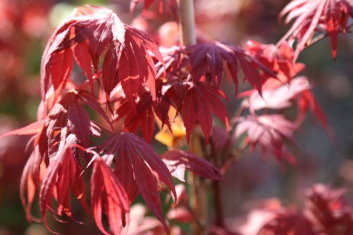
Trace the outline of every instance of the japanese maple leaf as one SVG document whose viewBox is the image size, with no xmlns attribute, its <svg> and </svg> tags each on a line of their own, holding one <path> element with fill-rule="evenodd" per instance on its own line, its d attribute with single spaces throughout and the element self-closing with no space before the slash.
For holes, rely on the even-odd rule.
<svg viewBox="0 0 353 235">
<path fill-rule="evenodd" d="M 328 134 L 333 134 L 330 126 L 328 122 L 325 114 L 322 109 L 320 105 L 315 98 L 311 90 L 304 90 L 300 95 L 298 98 L 298 115 L 296 121 L 297 125 L 299 125 L 304 119 L 309 109 L 310 110 L 311 110 L 316 117 L 320 122 L 323 127 L 328 131 Z"/>
<path fill-rule="evenodd" d="M 173 46 L 169 48 L 164 48 L 162 47 L 160 48 L 161 54 L 163 58 L 164 63 L 160 62 L 156 64 L 156 66 L 158 70 L 157 76 L 158 78 L 165 77 L 170 80 L 174 78 L 174 79 L 179 78 L 186 78 L 189 74 L 187 70 L 189 65 L 189 61 L 187 57 L 185 56 L 184 55 L 185 47 L 181 46 Z"/>
<path fill-rule="evenodd" d="M 166 93 L 166 95 L 170 97 L 174 104 L 178 104 L 179 101 L 178 98 L 181 94 L 183 102 L 179 105 L 182 107 L 176 107 L 181 113 L 182 118 L 185 126 L 187 135 L 188 141 L 192 132 L 196 125 L 199 124 L 205 136 L 207 142 L 212 129 L 213 120 L 212 115 L 213 112 L 220 120 L 222 120 L 228 129 L 229 125 L 229 122 L 226 110 L 223 103 L 220 98 L 222 97 L 225 98 L 225 94 L 219 89 L 213 86 L 200 82 L 193 83 L 183 84 L 175 86 L 171 86 Z"/>
<path fill-rule="evenodd" d="M 237 119 L 238 124 L 237 125 L 235 133 L 235 136 L 239 138 L 243 134 L 247 134 L 247 140 L 253 147 L 260 146 L 261 152 L 265 155 L 271 153 L 276 157 L 278 161 L 282 162 L 284 159 L 290 163 L 295 164 L 295 160 L 293 156 L 289 153 L 284 144 L 284 140 L 291 140 L 293 133 L 296 129 L 296 125 L 286 119 L 283 115 L 277 114 L 269 114 L 265 115 L 256 116 L 250 115 L 245 117 L 241 117 Z"/>
<path fill-rule="evenodd" d="M 116 103 L 117 109 L 116 107 L 117 120 L 124 120 L 124 130 L 135 133 L 139 127 L 144 137 L 149 143 L 153 137 L 155 126 L 155 116 L 159 117 L 162 122 L 162 125 L 167 124 L 165 125 L 169 126 L 169 119 L 167 115 L 169 108 L 169 104 L 164 102 L 158 98 L 154 101 L 152 99 L 151 93 L 145 90 L 140 93 L 138 99 L 136 99 L 136 103 L 132 104 L 128 99 L 124 99 L 118 104 Z"/>
<path fill-rule="evenodd" d="M 61 138 L 66 138 L 66 136 L 61 137 L 59 133 L 64 128 L 68 130 L 67 135 L 72 134 L 76 136 L 77 143 L 85 147 L 89 146 L 91 142 L 90 138 L 95 134 L 95 127 L 88 114 L 82 105 L 84 101 L 91 107 L 99 113 L 101 113 L 103 117 L 107 118 L 104 112 L 96 102 L 88 95 L 83 93 L 80 95 L 75 91 L 69 91 L 64 95 L 63 95 L 58 103 L 56 103 L 47 116 L 46 121 L 44 128 L 45 135 L 37 142 L 40 144 L 49 143 L 45 152 L 54 153 L 58 143 L 60 142 Z"/>
<path fill-rule="evenodd" d="M 288 82 L 305 67 L 303 63 L 294 63 L 294 50 L 289 46 L 288 42 L 284 42 L 277 46 L 270 44 L 262 44 L 258 42 L 252 40 L 247 42 L 245 48 L 250 54 L 256 58 L 263 64 L 269 68 L 276 73 L 276 78 L 283 83 Z M 266 82 L 263 87 L 266 87 Z"/>
<path fill-rule="evenodd" d="M 312 40 L 316 40 L 314 37 L 316 32 L 323 35 L 327 34 L 330 36 L 332 47 L 332 57 L 335 58 L 337 53 L 337 35 L 340 33 L 346 33 L 350 28 L 348 21 L 350 17 L 353 17 L 353 8 L 351 4 L 348 0 L 293 0 L 284 8 L 280 14 L 281 19 L 282 18 L 287 15 L 285 23 L 294 22 L 289 30 L 280 41 L 279 44 L 284 41 L 289 41 L 296 40 L 297 44 L 295 52 L 295 58 L 297 58 L 300 52 L 308 45 L 310 45 Z"/>
<path fill-rule="evenodd" d="M 275 77 L 276 75 L 269 69 L 260 63 L 256 58 L 252 56 L 246 51 L 237 47 L 224 44 L 216 41 L 217 42 L 201 43 L 187 47 L 185 50 L 189 56 L 192 78 L 197 81 L 204 77 L 210 80 L 211 84 L 218 87 L 223 76 L 224 72 L 224 64 L 226 64 L 229 72 L 230 73 L 237 91 L 238 85 L 238 64 L 244 75 L 244 80 L 247 80 L 254 88 L 260 89 L 266 78 L 264 75 Z"/>
<path fill-rule="evenodd" d="M 316 100 L 313 94 L 311 89 L 312 87 L 306 77 L 297 77 L 289 81 L 288 84 L 282 84 L 282 83 L 276 79 L 268 79 L 266 83 L 264 84 L 262 94 L 255 90 L 246 91 L 238 96 L 248 96 L 248 98 L 243 101 L 243 105 L 249 108 L 250 112 L 254 113 L 259 110 L 264 109 L 281 109 L 290 107 L 295 104 L 297 105 L 298 111 L 295 123 L 298 127 L 302 123 L 306 116 L 309 109 L 316 117 L 319 120 L 323 127 L 325 127 L 329 134 L 331 134 L 331 129 L 326 118 L 326 117 L 319 104 Z"/>
<path fill-rule="evenodd" d="M 126 223 L 126 215 L 129 211 L 129 203 L 127 195 L 122 184 L 121 184 L 112 170 L 104 161 L 101 157 L 97 157 L 94 161 L 93 169 L 91 179 L 91 201 L 93 213 L 94 218 L 97 225 L 101 232 L 105 234 L 110 234 L 104 227 L 102 219 L 102 212 L 107 216 L 109 226 L 113 234 L 120 234 L 122 227 L 124 227 Z"/>
<path fill-rule="evenodd" d="M 20 196 L 22 204 L 25 209 L 27 221 L 34 221 L 38 222 L 40 220 L 34 217 L 33 217 L 31 212 L 34 199 L 40 187 L 41 179 L 40 177 L 41 173 L 40 167 L 43 161 L 43 158 L 40 153 L 37 146 L 32 153 L 25 166 L 22 173 L 20 184 Z"/>
<path fill-rule="evenodd" d="M 93 80 L 101 77 L 103 86 L 108 98 L 111 92 L 120 82 L 126 95 L 129 99 L 133 99 L 142 84 L 146 84 L 152 94 L 155 98 L 155 86 L 154 81 L 155 75 L 154 58 L 161 60 L 157 45 L 152 41 L 151 37 L 140 31 L 124 24 L 120 20 L 112 11 L 101 7 L 86 6 L 77 9 L 74 15 L 68 19 L 59 27 L 49 40 L 42 57 L 41 74 L 42 99 L 45 100 L 48 90 L 52 85 L 56 92 L 60 92 L 66 85 L 71 73 L 74 61 L 79 65 L 93 89 Z M 98 63 L 103 59 L 102 66 Z"/>
<path fill-rule="evenodd" d="M 345 190 L 341 189 L 335 190 L 325 185 L 320 184 L 316 184 L 306 191 L 306 195 L 307 199 L 306 204 L 306 214 L 310 220 L 314 225 L 316 230 L 322 233 L 327 234 L 335 234 L 339 233 L 344 234 L 352 234 L 353 230 L 353 207 L 351 203 L 344 197 Z"/>
<path fill-rule="evenodd" d="M 308 219 L 302 214 L 292 210 L 284 210 L 275 213 L 275 218 L 272 219 L 263 226 L 258 233 L 258 235 L 280 235 L 278 234 L 285 235 L 298 234 L 313 235 L 317 234 L 314 230 L 312 225 Z"/>
<path fill-rule="evenodd" d="M 158 155 L 154 152 L 153 148 L 142 139 L 132 133 L 126 132 L 121 132 L 110 137 L 101 147 L 101 149 L 107 162 L 114 162 L 115 167 L 114 172 L 126 191 L 130 204 L 138 194 L 141 194 L 149 208 L 162 223 L 166 231 L 169 231 L 162 215 L 159 193 L 159 184 L 164 184 L 172 193 L 176 197 L 175 191 L 171 175 L 167 167 Z"/>
<path fill-rule="evenodd" d="M 72 218 L 71 205 L 70 188 L 76 199 L 83 200 L 84 190 L 83 179 L 81 174 L 83 170 L 75 158 L 70 147 L 61 147 L 56 155 L 51 157 L 42 182 L 40 193 L 40 212 L 44 223 L 48 230 L 52 231 L 47 224 L 46 213 L 48 208 L 53 211 L 51 204 L 53 196 L 56 199 L 57 207 L 54 213 L 60 216 L 65 215 Z M 83 202 L 84 206 L 85 202 Z"/>
<path fill-rule="evenodd" d="M 293 99 L 303 92 L 303 91 L 310 90 L 311 86 L 307 78 L 305 77 L 297 77 L 289 82 L 288 84 L 280 84 L 275 80 L 271 80 L 275 85 L 268 85 L 274 88 L 264 89 L 261 94 L 254 90 L 252 94 L 249 96 L 248 103 L 250 110 L 254 111 L 266 108 L 273 109 L 281 109 L 289 107 L 292 103 Z M 269 80 L 267 84 L 269 84 L 270 80 Z"/>
<path fill-rule="evenodd" d="M 180 150 L 172 150 L 174 151 L 169 151 L 161 155 L 161 157 L 169 168 L 173 176 L 178 176 L 177 178 L 184 182 L 184 175 L 179 176 L 178 172 L 181 167 L 190 171 L 198 175 L 203 177 L 208 178 L 215 180 L 220 180 L 220 173 L 218 169 L 212 164 L 206 160 L 195 155 L 189 152 Z"/>
</svg>

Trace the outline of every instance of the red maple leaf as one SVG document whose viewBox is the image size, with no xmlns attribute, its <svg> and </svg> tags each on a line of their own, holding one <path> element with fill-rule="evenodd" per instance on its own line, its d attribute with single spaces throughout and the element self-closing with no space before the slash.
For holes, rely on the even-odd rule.
<svg viewBox="0 0 353 235">
<path fill-rule="evenodd" d="M 313 235 L 318 234 L 313 230 L 312 225 L 308 219 L 300 213 L 292 210 L 282 210 L 275 213 L 275 218 L 272 219 L 263 226 L 258 233 L 258 235 L 293 235 L 291 234 Z"/>
<path fill-rule="evenodd" d="M 276 73 L 276 78 L 283 83 L 288 82 L 305 67 L 303 63 L 294 63 L 294 52 L 287 42 L 284 42 L 277 46 L 270 44 L 262 44 L 258 42 L 254 41 L 247 41 L 245 49 L 252 55 L 256 58 L 263 64 L 269 68 Z M 263 88 L 267 87 L 265 82 Z"/>
<path fill-rule="evenodd" d="M 192 78 L 197 81 L 204 77 L 210 81 L 214 86 L 218 87 L 224 74 L 224 64 L 226 64 L 229 72 L 230 73 L 237 91 L 238 88 L 238 64 L 244 74 L 244 80 L 246 80 L 254 87 L 260 90 L 262 85 L 268 76 L 276 77 L 276 75 L 268 68 L 260 63 L 255 57 L 251 56 L 249 52 L 240 48 L 215 41 L 216 42 L 204 43 L 200 43 L 185 48 L 185 51 L 189 56 Z"/>
<path fill-rule="evenodd" d="M 56 155 L 51 157 L 49 163 L 48 167 L 44 176 L 40 191 L 40 212 L 44 223 L 48 230 L 52 231 L 47 224 L 46 213 L 48 208 L 56 214 L 60 216 L 65 215 L 72 218 L 71 205 L 70 188 L 76 199 L 81 200 L 84 206 L 85 205 L 84 198 L 84 192 L 83 179 L 81 174 L 83 170 L 75 158 L 71 149 L 66 147 L 64 147 L 59 149 Z M 52 208 L 51 204 L 53 196 L 56 199 L 57 205 L 56 211 Z"/>
<path fill-rule="evenodd" d="M 111 92 L 120 82 L 127 97 L 133 101 L 141 85 L 146 84 L 155 99 L 155 87 L 154 80 L 156 74 L 154 64 L 154 59 L 162 60 L 156 44 L 152 41 L 151 37 L 140 31 L 124 24 L 120 20 L 112 11 L 107 9 L 98 7 L 86 6 L 77 9 L 76 13 L 63 24 L 56 31 L 50 39 L 43 54 L 41 70 L 42 97 L 45 101 L 48 90 L 52 85 L 56 92 L 60 92 L 66 85 L 71 73 L 73 63 L 76 62 L 80 67 L 86 76 L 87 81 L 90 82 L 93 90 L 93 81 L 101 76 L 104 89 L 108 97 Z M 101 68 L 99 65 L 99 61 L 104 57 Z"/>
<path fill-rule="evenodd" d="M 143 136 L 147 141 L 151 141 L 154 133 L 155 125 L 155 118 L 158 116 L 164 126 L 165 123 L 168 127 L 170 125 L 169 121 L 168 112 L 170 105 L 162 100 L 163 97 L 158 96 L 156 100 L 153 101 L 150 92 L 145 90 L 141 92 L 133 105 L 129 100 L 125 98 L 120 101 L 115 103 L 117 116 L 115 121 L 119 121 L 123 120 L 124 125 L 123 130 L 135 133 L 139 128 L 141 131 Z"/>
<path fill-rule="evenodd" d="M 89 146 L 91 142 L 90 137 L 96 134 L 96 127 L 90 118 L 86 110 L 82 107 L 82 103 L 85 102 L 91 107 L 107 119 L 109 119 L 104 112 L 96 102 L 87 94 L 83 95 L 84 93 L 81 95 L 75 91 L 69 91 L 64 95 L 63 95 L 58 103 L 56 103 L 49 113 L 44 126 L 44 130 L 45 134 L 42 139 L 38 141 L 38 144 L 49 143 L 47 151 L 55 153 L 55 149 L 62 138 L 66 138 L 66 136 L 60 136 L 61 130 L 67 129 L 67 135 L 72 134 L 76 136 L 77 143 L 85 147 Z M 46 137 L 47 141 L 44 140 Z"/>
<path fill-rule="evenodd" d="M 351 203 L 344 197 L 345 190 L 343 189 L 334 190 L 327 186 L 322 184 L 318 184 L 313 186 L 306 191 L 307 202 L 306 203 L 306 214 L 309 219 L 314 225 L 316 230 L 321 233 L 326 234 L 353 234 L 353 207 Z"/>
<path fill-rule="evenodd" d="M 249 97 L 248 101 L 249 109 L 252 111 L 254 111 L 266 108 L 273 109 L 281 109 L 286 108 L 292 105 L 293 100 L 305 91 L 310 90 L 311 86 L 307 78 L 305 77 L 297 77 L 289 82 L 288 84 L 282 84 L 277 81 L 272 79 L 268 81 L 265 85 L 272 88 L 263 89 L 262 94 L 260 94 L 256 91 L 254 89 L 252 93 Z"/>
<path fill-rule="evenodd" d="M 93 169 L 91 179 L 91 201 L 93 213 L 94 218 L 97 225 L 101 232 L 105 234 L 110 234 L 104 227 L 102 220 L 102 212 L 107 216 L 109 226 L 113 234 L 120 234 L 122 227 L 124 227 L 126 223 L 126 215 L 129 211 L 129 203 L 128 198 L 123 186 L 119 181 L 116 176 L 111 169 L 104 161 L 101 157 L 97 157 L 94 161 Z"/>
<path fill-rule="evenodd" d="M 261 152 L 265 155 L 271 153 L 281 162 L 285 160 L 292 164 L 295 164 L 295 159 L 292 155 L 286 148 L 284 142 L 286 140 L 291 140 L 293 133 L 296 129 L 296 125 L 286 119 L 283 115 L 277 114 L 270 114 L 266 115 L 254 116 L 250 115 L 245 117 L 241 117 L 236 120 L 238 122 L 235 133 L 235 137 L 239 137 L 243 134 L 246 134 L 248 142 L 254 147 L 260 146 Z"/>
<path fill-rule="evenodd" d="M 213 124 L 212 112 L 229 128 L 229 122 L 227 112 L 223 103 L 220 98 L 222 97 L 225 98 L 225 94 L 220 90 L 210 85 L 204 84 L 206 83 L 196 82 L 187 88 L 183 101 L 181 109 L 181 115 L 183 119 L 187 134 L 187 139 L 190 140 L 190 136 L 197 123 L 199 124 L 205 136 L 206 141 L 208 141 L 212 128 Z"/>
<path fill-rule="evenodd" d="M 311 110 L 316 117 L 321 123 L 323 127 L 325 127 L 329 134 L 331 134 L 331 129 L 326 118 L 326 117 L 319 104 L 316 100 L 312 92 L 310 84 L 307 77 L 298 77 L 293 79 L 287 84 L 283 84 L 279 81 L 275 79 L 268 79 L 266 83 L 264 84 L 262 94 L 255 90 L 252 90 L 241 93 L 239 96 L 248 96 L 248 98 L 243 101 L 243 106 L 248 107 L 251 113 L 255 115 L 255 111 L 263 109 L 277 109 L 277 110 L 290 107 L 294 104 L 296 104 L 298 108 L 298 111 L 295 123 L 298 127 L 302 123 L 305 118 L 307 114 L 308 110 Z"/>
<path fill-rule="evenodd" d="M 314 40 L 315 33 L 323 34 L 323 35 L 327 34 L 330 36 L 332 47 L 332 57 L 335 58 L 337 53 L 337 35 L 340 33 L 345 33 L 350 30 L 349 17 L 353 17 L 353 8 L 351 4 L 348 0 L 293 0 L 284 8 L 280 14 L 281 19 L 286 15 L 287 15 L 285 22 L 288 24 L 290 21 L 295 21 L 289 30 L 282 38 L 279 43 L 279 44 L 284 41 L 288 41 L 297 40 L 297 44 L 295 52 L 295 57 L 296 59 L 301 51 Z"/>
<path fill-rule="evenodd" d="M 41 179 L 40 178 L 40 166 L 43 160 L 42 156 L 40 155 L 38 146 L 32 153 L 25 166 L 22 173 L 20 185 L 20 193 L 21 201 L 26 213 L 26 217 L 28 221 L 34 221 L 38 222 L 40 220 L 34 217 L 33 217 L 31 212 L 32 210 L 32 205 L 36 194 L 40 186 Z"/>
<path fill-rule="evenodd" d="M 332 130 L 328 122 L 325 114 L 322 109 L 320 105 L 315 98 L 313 94 L 310 90 L 306 90 L 302 92 L 298 98 L 298 107 L 299 111 L 296 122 L 298 126 L 304 119 L 308 110 L 311 110 L 316 117 L 320 122 L 323 127 L 327 130 L 328 134 L 333 135 Z"/>
<path fill-rule="evenodd" d="M 5 136 L 17 134 L 22 135 L 32 134 L 36 135 L 32 139 L 34 150 L 26 165 L 21 178 L 21 199 L 26 211 L 28 220 L 34 219 L 31 215 L 31 211 L 32 203 L 37 190 L 41 187 L 41 203 L 42 217 L 45 213 L 45 208 L 50 201 L 55 189 L 55 196 L 59 205 L 57 212 L 59 216 L 63 213 L 70 216 L 70 206 L 67 201 L 68 196 L 67 184 L 71 185 L 75 183 L 80 184 L 77 158 L 77 153 L 73 153 L 65 147 L 68 137 L 72 141 L 68 145 L 79 143 L 86 146 L 90 145 L 90 137 L 95 133 L 93 124 L 90 120 L 88 114 L 81 106 L 80 101 L 86 101 L 91 106 L 99 110 L 95 103 L 87 95 L 81 96 L 74 92 L 68 92 L 51 110 L 47 118 L 19 129 L 15 130 L 4 135 Z M 73 187 L 75 195 L 83 194 L 83 192 L 78 192 L 78 185 Z M 40 169 L 41 164 L 49 166 L 45 171 L 45 176 L 43 175 L 44 171 Z M 77 178 L 77 182 L 70 182 L 71 178 Z M 57 187 L 63 187 L 61 191 L 57 191 Z M 71 177 L 70 179 L 59 177 Z M 76 159 L 72 159 L 74 154 Z"/>
<path fill-rule="evenodd" d="M 149 208 L 154 214 L 163 224 L 164 228 L 168 231 L 168 228 L 162 215 L 159 193 L 159 184 L 164 184 L 172 193 L 176 197 L 175 191 L 171 175 L 166 165 L 154 151 L 152 147 L 137 136 L 128 132 L 121 132 L 110 137 L 101 147 L 103 153 L 108 162 L 114 162 L 115 167 L 114 171 L 127 193 L 129 203 L 131 203 L 139 192 L 141 194 Z"/>
</svg>

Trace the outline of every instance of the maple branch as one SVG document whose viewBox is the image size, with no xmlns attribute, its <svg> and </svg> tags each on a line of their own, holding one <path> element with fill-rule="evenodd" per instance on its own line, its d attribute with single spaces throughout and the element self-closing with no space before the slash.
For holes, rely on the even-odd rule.
<svg viewBox="0 0 353 235">
<path fill-rule="evenodd" d="M 214 196 L 214 201 L 215 219 L 215 225 L 218 227 L 224 228 L 225 224 L 224 223 L 223 209 L 223 205 L 221 195 L 221 191 L 220 182 L 217 180 L 213 180 L 212 183 L 213 190 Z"/>
<path fill-rule="evenodd" d="M 194 17 L 194 5 L 193 0 L 178 0 L 179 18 L 179 29 L 180 41 L 182 45 L 191 45 L 196 44 L 195 22 Z"/>
<path fill-rule="evenodd" d="M 193 230 L 194 234 L 200 234 L 204 233 L 204 228 L 203 224 L 206 217 L 204 213 L 207 211 L 205 207 L 207 204 L 205 198 L 207 192 L 199 177 L 193 174 L 191 174 L 188 179 L 188 181 L 191 185 L 190 195 L 191 193 L 190 204 L 193 212 L 198 219 L 202 223 L 193 223 Z M 179 20 L 179 32 L 180 44 L 185 46 L 192 45 L 196 44 L 196 39 L 194 13 L 194 5 L 193 0 L 178 0 Z M 190 146 L 191 151 L 195 153 L 201 157 L 203 157 L 202 151 L 200 147 L 202 141 L 200 136 L 194 134 Z"/>
<path fill-rule="evenodd" d="M 203 234 L 205 231 L 205 224 L 207 224 L 207 200 L 206 198 L 207 194 L 207 190 L 204 183 L 200 178 L 200 177 L 194 174 L 190 174 L 187 182 L 191 185 L 190 190 L 190 206 L 194 214 L 198 219 L 199 223 L 193 223 L 192 229 L 194 234 Z M 204 157 L 204 147 L 202 143 L 201 136 L 196 132 L 194 132 L 191 138 L 190 148 L 191 152 L 195 153 L 197 155 L 202 158 Z"/>
</svg>

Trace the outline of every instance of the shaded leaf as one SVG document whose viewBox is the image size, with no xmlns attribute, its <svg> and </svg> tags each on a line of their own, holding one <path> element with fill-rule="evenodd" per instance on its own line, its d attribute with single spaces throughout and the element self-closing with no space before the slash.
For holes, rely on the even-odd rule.
<svg viewBox="0 0 353 235">
<path fill-rule="evenodd" d="M 148 91 L 141 94 L 137 103 L 132 106 L 130 100 L 124 99 L 120 104 L 116 111 L 117 115 L 118 115 L 117 119 L 119 120 L 124 119 L 124 130 L 131 132 L 136 132 L 138 128 L 140 128 L 144 138 L 150 142 L 152 139 L 155 127 L 155 118 L 153 106 L 154 102 L 153 103 L 152 97 Z"/>
<path fill-rule="evenodd" d="M 41 183 L 40 174 L 40 167 L 42 163 L 43 159 L 39 152 L 38 146 L 32 153 L 25 166 L 22 173 L 20 184 L 20 196 L 22 204 L 25 209 L 27 221 L 34 221 L 38 222 L 39 219 L 33 217 L 31 212 L 32 210 L 32 205 L 36 194 L 40 187 L 40 181 Z"/>
<path fill-rule="evenodd" d="M 108 223 L 111 230 L 113 234 L 120 234 L 122 227 L 124 227 L 126 223 L 126 215 L 129 211 L 129 207 L 127 195 L 122 184 L 119 181 L 111 169 L 107 165 L 101 157 L 97 157 L 94 162 L 92 174 L 91 179 L 91 203 L 94 217 L 96 224 L 102 233 L 107 234 L 112 234 L 104 228 L 102 218 L 102 214 L 106 215 L 108 219 Z"/>
<path fill-rule="evenodd" d="M 320 184 L 316 184 L 306 191 L 307 202 L 306 203 L 306 213 L 311 222 L 315 225 L 316 230 L 324 234 L 353 234 L 353 208 L 352 203 L 347 200 L 344 195 L 346 190 L 342 189 L 335 190 L 325 185 Z"/>
<path fill-rule="evenodd" d="M 276 73 L 276 77 L 279 82 L 284 83 L 288 82 L 297 74 L 304 69 L 305 65 L 301 63 L 294 63 L 294 51 L 286 41 L 283 42 L 277 46 L 270 44 L 262 44 L 258 42 L 250 40 L 246 44 L 245 49 L 260 62 Z M 265 89 L 269 88 L 269 84 L 265 83 L 262 88 Z"/>
<path fill-rule="evenodd" d="M 122 133 L 111 136 L 103 145 L 101 148 L 105 155 L 103 156 L 110 161 L 114 160 L 115 166 L 115 172 L 118 178 L 126 190 L 129 201 L 130 204 L 140 192 L 149 208 L 153 213 L 163 224 L 166 231 L 169 231 L 162 215 L 159 193 L 159 183 L 163 183 L 168 189 L 176 197 L 175 191 L 171 175 L 168 169 L 164 163 L 154 151 L 152 147 L 134 134 L 126 132 L 122 132 Z"/>
<path fill-rule="evenodd" d="M 229 122 L 227 112 L 223 103 L 220 99 L 221 97 L 225 98 L 225 94 L 220 90 L 212 86 L 202 83 L 196 83 L 190 86 L 187 91 L 184 98 L 181 109 L 181 115 L 183 119 L 186 130 L 188 141 L 190 138 L 190 136 L 197 122 L 200 126 L 205 136 L 206 141 L 208 141 L 212 128 L 213 119 L 212 118 L 212 112 L 224 123 L 227 128 L 229 127 Z"/>
<path fill-rule="evenodd" d="M 226 64 L 230 74 L 233 79 L 237 91 L 238 88 L 238 64 L 244 75 L 244 79 L 248 81 L 255 88 L 260 90 L 262 85 L 268 76 L 276 77 L 276 75 L 269 69 L 263 65 L 246 51 L 237 47 L 228 45 L 218 42 L 213 42 L 211 43 L 201 43 L 185 48 L 186 52 L 189 56 L 191 69 L 191 74 L 195 80 L 200 80 L 204 75 L 208 80 L 208 75 L 212 84 L 218 87 L 223 76 L 224 72 L 224 64 Z"/>
<path fill-rule="evenodd" d="M 261 151 L 264 155 L 271 153 L 281 162 L 285 160 L 292 164 L 295 164 L 295 158 L 288 151 L 285 147 L 284 142 L 286 139 L 291 141 L 293 133 L 296 128 L 296 126 L 282 115 L 276 114 L 270 114 L 266 115 L 256 116 L 251 116 L 241 117 L 237 119 L 238 124 L 237 125 L 235 133 L 235 136 L 239 138 L 241 135 L 246 133 L 248 142 L 255 148 L 259 144 Z"/>
<path fill-rule="evenodd" d="M 48 229 L 48 230 L 52 231 L 49 227 L 47 223 L 46 212 L 48 208 L 51 210 L 55 211 L 56 214 L 60 216 L 65 215 L 72 218 L 71 205 L 70 189 L 74 194 L 75 198 L 79 200 L 84 200 L 83 195 L 84 195 L 83 180 L 81 174 L 82 170 L 80 166 L 74 157 L 71 148 L 61 148 L 56 155 L 52 157 L 49 164 L 42 182 L 40 193 L 40 212 L 43 219 L 43 222 Z M 57 206 L 56 210 L 53 210 L 51 203 L 54 196 L 57 202 Z"/>
<path fill-rule="evenodd" d="M 188 170 L 200 176 L 211 179 L 215 180 L 219 180 L 221 177 L 221 175 L 218 169 L 212 164 L 206 160 L 195 155 L 189 152 L 180 150 L 172 150 L 174 151 L 169 151 L 161 155 L 161 157 L 169 168 L 172 173 L 172 175 L 175 170 L 177 170 L 178 166 L 183 166 Z"/>
<path fill-rule="evenodd" d="M 280 211 L 275 213 L 275 217 L 263 226 L 259 231 L 258 235 L 293 235 L 291 234 L 313 235 L 317 234 L 313 229 L 311 223 L 306 217 L 299 213 L 292 211 L 286 210 L 288 211 Z"/>
</svg>

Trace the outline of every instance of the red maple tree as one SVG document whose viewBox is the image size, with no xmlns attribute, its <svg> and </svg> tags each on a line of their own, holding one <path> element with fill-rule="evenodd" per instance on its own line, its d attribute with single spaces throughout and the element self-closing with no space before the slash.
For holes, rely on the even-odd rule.
<svg viewBox="0 0 353 235">
<path fill-rule="evenodd" d="M 80 7 L 54 31 L 48 42 L 42 57 L 41 68 L 41 101 L 37 115 L 37 122 L 5 134 L 1 138 L 13 135 L 32 135 L 29 143 L 32 153 L 23 171 L 21 182 L 21 199 L 29 221 L 39 221 L 32 214 L 33 202 L 39 197 L 40 216 L 47 229 L 53 232 L 47 221 L 48 211 L 59 221 L 66 218 L 76 219 L 71 208 L 72 198 L 80 202 L 83 209 L 91 213 L 98 228 L 103 234 L 138 233 L 150 232 L 161 233 L 170 233 L 170 220 L 193 224 L 195 233 L 231 234 L 225 226 L 219 206 L 217 184 L 233 160 L 249 148 L 260 148 L 264 157 L 271 155 L 281 164 L 296 164 L 297 160 L 286 145 L 295 143 L 294 134 L 299 128 L 308 111 L 312 111 L 326 129 L 330 129 L 325 117 L 313 94 L 309 78 L 299 75 L 305 66 L 297 61 L 299 53 L 316 41 L 329 36 L 332 43 L 332 57 L 336 57 L 337 34 L 350 32 L 349 18 L 353 16 L 353 7 L 347 0 L 294 0 L 280 13 L 280 17 L 286 16 L 286 23 L 294 21 L 290 29 L 276 45 L 263 44 L 250 40 L 244 48 L 217 41 L 209 41 L 196 35 L 193 28 L 192 1 L 186 0 L 176 2 L 159 0 L 159 11 L 179 7 L 180 30 L 183 34 L 172 48 L 161 48 L 147 33 L 123 23 L 113 11 L 102 7 L 90 6 Z M 344 202 L 341 191 L 336 192 L 323 186 L 315 186 L 307 192 L 308 204 L 304 213 L 283 208 L 273 211 L 273 219 L 264 224 L 258 234 L 332 234 L 340 229 L 350 235 L 353 222 L 352 207 Z M 215 222 L 211 224 L 203 223 L 198 202 L 201 188 L 214 184 Z M 234 95 L 242 101 L 233 117 L 228 114 L 224 102 L 230 100 L 221 86 L 229 78 L 234 85 Z M 148 208 L 161 223 L 147 220 L 145 216 L 130 217 L 131 206 L 138 195 L 142 196 Z M 174 202 L 165 218 L 162 211 L 160 191 L 170 192 Z M 150 142 L 164 131 L 161 143 L 167 143 L 168 151 L 158 154 Z M 180 181 L 194 188 L 189 191 L 195 203 L 190 203 L 185 189 L 179 190 Z M 134 0 L 130 2 L 132 11 L 140 1 L 144 3 L 144 9 L 149 8 L 153 1 Z M 238 87 L 243 81 L 253 88 L 238 94 Z M 82 80 L 72 75 L 76 65 L 83 74 Z M 285 109 L 293 109 L 296 116 L 286 116 Z M 183 131 L 178 135 L 178 125 Z M 207 178 L 201 185 L 200 178 Z M 156 135 L 157 126 L 161 131 Z M 135 223 L 138 218 L 140 226 Z"/>
</svg>

